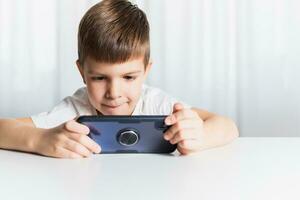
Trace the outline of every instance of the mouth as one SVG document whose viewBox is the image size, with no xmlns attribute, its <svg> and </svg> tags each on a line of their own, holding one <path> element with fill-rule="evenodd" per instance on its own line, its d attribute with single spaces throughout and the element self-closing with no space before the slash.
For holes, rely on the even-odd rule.
<svg viewBox="0 0 300 200">
<path fill-rule="evenodd" d="M 112 105 L 102 104 L 103 106 L 108 108 L 113 109 L 117 108 L 123 105 L 123 104 L 116 105 Z"/>
<path fill-rule="evenodd" d="M 120 106 L 114 106 L 106 105 L 102 105 L 105 107 L 112 108 L 113 109 L 118 107 Z"/>
</svg>

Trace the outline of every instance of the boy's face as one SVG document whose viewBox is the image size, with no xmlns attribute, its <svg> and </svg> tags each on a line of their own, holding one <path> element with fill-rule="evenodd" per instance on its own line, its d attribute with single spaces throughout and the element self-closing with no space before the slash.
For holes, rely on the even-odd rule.
<svg viewBox="0 0 300 200">
<path fill-rule="evenodd" d="M 77 65 L 83 79 L 87 87 L 88 95 L 91 105 L 104 115 L 131 115 L 137 103 L 141 94 L 142 86 L 146 78 L 151 66 L 151 61 L 145 69 L 143 58 L 132 59 L 123 63 L 100 63 L 89 57 L 87 57 L 84 63 L 84 66 L 80 66 L 79 62 L 77 60 Z"/>
</svg>

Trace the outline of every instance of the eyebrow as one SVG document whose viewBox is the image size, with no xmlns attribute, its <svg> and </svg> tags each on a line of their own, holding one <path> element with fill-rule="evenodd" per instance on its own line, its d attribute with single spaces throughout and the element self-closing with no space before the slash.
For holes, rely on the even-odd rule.
<svg viewBox="0 0 300 200">
<path fill-rule="evenodd" d="M 104 74 L 92 71 L 93 70 L 89 70 L 88 73 L 88 74 L 95 75 L 107 76 L 108 75 Z M 128 72 L 121 75 L 131 75 L 136 74 L 141 72 L 141 70 L 137 70 L 137 71 Z"/>
</svg>

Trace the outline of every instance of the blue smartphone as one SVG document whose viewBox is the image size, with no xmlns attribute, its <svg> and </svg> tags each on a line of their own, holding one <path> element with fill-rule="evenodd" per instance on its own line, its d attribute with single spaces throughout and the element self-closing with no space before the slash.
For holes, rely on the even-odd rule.
<svg viewBox="0 0 300 200">
<path fill-rule="evenodd" d="M 76 121 L 89 127 L 90 131 L 89 136 L 101 146 L 101 153 L 172 153 L 176 149 L 177 145 L 173 145 L 168 141 L 163 138 L 163 134 L 169 127 L 165 125 L 164 121 L 167 116 L 163 115 L 132 116 L 118 116 L 116 115 L 112 116 L 80 116 Z"/>
</svg>

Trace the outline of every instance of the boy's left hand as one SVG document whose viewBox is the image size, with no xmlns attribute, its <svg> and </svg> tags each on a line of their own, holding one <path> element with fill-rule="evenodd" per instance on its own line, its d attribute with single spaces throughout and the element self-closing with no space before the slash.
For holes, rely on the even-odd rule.
<svg viewBox="0 0 300 200">
<path fill-rule="evenodd" d="M 182 104 L 176 102 L 173 109 L 173 113 L 166 118 L 165 121 L 166 125 L 172 126 L 164 133 L 164 138 L 172 144 L 177 144 L 178 151 L 182 154 L 187 154 L 199 151 L 203 143 L 203 135 L 204 131 L 203 126 L 203 121 L 196 112 L 191 109 L 185 109 Z"/>
</svg>

